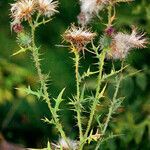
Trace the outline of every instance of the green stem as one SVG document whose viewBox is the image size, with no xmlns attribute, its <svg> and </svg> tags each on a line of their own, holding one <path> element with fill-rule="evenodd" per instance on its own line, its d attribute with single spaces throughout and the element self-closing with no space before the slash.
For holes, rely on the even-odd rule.
<svg viewBox="0 0 150 150">
<path fill-rule="evenodd" d="M 112 23 L 111 16 L 112 18 L 112 5 L 109 5 L 108 8 L 108 27 L 110 27 Z"/>
<path fill-rule="evenodd" d="M 96 107 L 98 103 L 99 98 L 98 100 L 98 98 L 100 90 L 102 77 L 103 68 L 104 64 L 105 55 L 106 53 L 104 49 L 99 58 L 99 72 L 97 86 L 96 91 L 95 98 L 92 105 L 90 114 L 90 118 L 88 124 L 84 137 L 87 138 L 88 134 L 90 130 L 91 126 L 94 116 L 96 109 Z"/>
<path fill-rule="evenodd" d="M 79 77 L 80 79 L 79 72 L 79 63 L 80 59 L 79 52 L 76 50 L 74 50 L 75 58 L 75 67 L 76 81 L 76 86 L 77 90 L 76 88 L 77 94 L 77 118 L 79 130 L 80 141 L 82 141 L 83 135 L 82 129 L 81 114 L 80 98 L 80 81 Z"/>
<path fill-rule="evenodd" d="M 104 125 L 104 127 L 102 131 L 102 136 L 104 136 L 106 132 L 108 126 L 112 115 L 113 113 L 114 106 L 117 98 L 117 96 L 119 89 L 122 78 L 122 75 L 119 80 L 117 82 L 116 88 L 112 101 L 111 106 L 110 106 L 106 121 Z M 97 150 L 98 150 L 100 145 L 103 138 L 101 138 L 97 144 L 96 148 L 94 149 Z"/>
<path fill-rule="evenodd" d="M 32 43 L 32 51 L 33 59 L 35 63 L 35 66 L 37 70 L 38 76 L 40 81 L 41 87 L 42 88 L 44 97 L 43 97 L 47 104 L 50 111 L 52 115 L 52 117 L 55 123 L 56 127 L 60 133 L 62 138 L 67 142 L 67 143 L 69 147 L 69 144 L 66 136 L 64 131 L 63 130 L 62 125 L 60 123 L 59 119 L 57 118 L 57 114 L 55 114 L 55 112 L 53 110 L 50 100 L 48 92 L 48 90 L 45 79 L 44 78 L 44 74 L 43 76 L 42 71 L 40 66 L 40 62 L 38 50 L 35 44 L 35 31 L 36 27 L 33 25 L 31 25 L 31 29 Z"/>
<path fill-rule="evenodd" d="M 101 54 L 99 58 L 99 69 L 98 82 L 96 90 L 96 93 L 95 98 L 98 98 L 100 90 L 101 85 L 102 75 L 104 63 L 106 52 L 106 50 L 104 49 Z"/>
</svg>

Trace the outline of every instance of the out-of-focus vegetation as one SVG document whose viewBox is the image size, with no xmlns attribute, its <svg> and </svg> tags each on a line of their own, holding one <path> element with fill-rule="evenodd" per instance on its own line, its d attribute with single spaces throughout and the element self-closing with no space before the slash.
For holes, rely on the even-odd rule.
<svg viewBox="0 0 150 150">
<path fill-rule="evenodd" d="M 49 116 L 49 112 L 46 105 L 35 98 L 31 96 L 27 96 L 23 93 L 17 90 L 17 88 L 30 85 L 36 88 L 37 77 L 35 75 L 34 66 L 31 65 L 31 59 L 29 55 L 24 55 L 10 56 L 19 49 L 15 43 L 15 35 L 10 31 L 9 8 L 10 8 L 9 3 L 13 2 L 13 0 L 1 0 L 0 3 L 0 127 L 1 131 L 7 139 L 13 142 L 22 144 L 28 147 L 42 147 L 46 144 L 48 139 L 57 139 L 58 137 L 53 127 L 43 123 L 40 119 L 44 116 Z M 113 120 L 113 124 L 111 126 L 115 133 L 122 133 L 123 135 L 117 139 L 111 140 L 104 144 L 104 149 L 117 150 L 122 149 L 141 150 L 146 150 L 150 149 L 150 80 L 150 52 L 149 47 L 146 49 L 132 52 L 129 56 L 127 60 L 131 66 L 128 71 L 131 72 L 141 70 L 136 76 L 127 77 L 122 84 L 120 93 L 125 99 L 122 108 L 119 110 L 121 114 L 117 115 Z M 42 61 L 44 70 L 46 73 L 50 71 L 51 80 L 50 85 L 50 93 L 55 97 L 62 88 L 66 87 L 65 94 L 71 96 L 70 93 L 74 93 L 74 73 L 71 59 L 67 49 L 54 46 L 57 44 L 61 44 L 62 40 L 61 35 L 72 22 L 76 22 L 76 17 L 79 12 L 79 8 L 78 1 L 70 0 L 60 0 L 59 9 L 60 13 L 56 15 L 51 23 L 45 25 L 45 27 L 38 31 L 39 35 L 37 42 L 42 46 L 44 61 Z M 129 4 L 118 5 L 116 10 L 118 19 L 116 25 L 119 30 L 129 30 L 129 26 L 134 25 L 140 26 L 147 34 L 148 37 L 150 33 L 150 7 L 149 0 L 137 0 Z M 76 127 L 73 123 L 74 119 L 67 109 L 63 114 L 63 122 L 66 128 L 65 129 L 69 134 L 72 137 L 76 136 Z M 99 24 L 98 19 L 95 19 L 91 24 L 96 31 L 100 35 L 104 28 L 104 26 Z M 85 68 L 93 61 L 92 55 L 88 53 L 85 56 L 86 60 L 82 63 Z M 93 80 L 88 81 L 88 86 L 92 89 L 95 83 L 93 78 Z M 111 94 L 112 87 L 108 91 L 108 95 Z M 109 66 L 109 61 L 107 66 L 106 64 L 105 69 Z"/>
</svg>

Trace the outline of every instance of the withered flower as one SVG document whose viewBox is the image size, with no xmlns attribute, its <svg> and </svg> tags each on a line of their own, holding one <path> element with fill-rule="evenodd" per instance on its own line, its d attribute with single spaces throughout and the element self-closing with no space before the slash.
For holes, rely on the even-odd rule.
<svg viewBox="0 0 150 150">
<path fill-rule="evenodd" d="M 96 35 L 96 33 L 89 32 L 91 31 L 89 29 L 85 29 L 80 27 L 77 27 L 73 25 L 68 29 L 67 29 L 63 36 L 64 40 L 68 42 L 72 45 L 79 51 L 84 50 L 85 46 L 93 40 Z"/>
</svg>

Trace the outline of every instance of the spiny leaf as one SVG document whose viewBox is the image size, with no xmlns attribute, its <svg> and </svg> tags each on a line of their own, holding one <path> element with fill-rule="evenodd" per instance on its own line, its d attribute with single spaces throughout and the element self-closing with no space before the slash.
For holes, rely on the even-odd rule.
<svg viewBox="0 0 150 150">
<path fill-rule="evenodd" d="M 126 2 L 131 2 L 135 0 L 115 0 L 115 3 Z"/>
<path fill-rule="evenodd" d="M 93 133 L 93 129 L 92 129 L 88 138 L 88 144 L 90 144 L 92 140 L 93 141 L 97 141 L 101 136 L 102 135 L 98 133 L 98 129 L 97 131 L 94 135 Z"/>
<path fill-rule="evenodd" d="M 114 114 L 121 105 L 124 99 L 124 97 L 116 99 L 113 105 L 113 112 Z"/>
<path fill-rule="evenodd" d="M 44 121 L 46 123 L 51 124 L 55 124 L 54 120 L 53 119 L 49 120 L 49 119 L 45 117 L 45 118 L 41 120 Z"/>
<path fill-rule="evenodd" d="M 18 88 L 20 89 L 16 88 L 17 89 L 19 90 L 27 93 L 27 95 L 31 95 L 30 94 L 38 97 L 39 100 L 43 95 L 42 90 L 35 91 L 31 90 L 31 87 L 29 85 L 28 88 L 22 89 Z"/>
<path fill-rule="evenodd" d="M 54 99 L 55 101 L 55 105 L 54 110 L 55 112 L 59 111 L 59 107 L 62 101 L 63 101 L 62 97 L 65 90 L 65 87 L 60 93 L 56 99 Z"/>
<path fill-rule="evenodd" d="M 48 140 L 47 146 L 47 150 L 52 150 L 50 144 L 50 142 Z"/>
<path fill-rule="evenodd" d="M 20 50 L 19 50 L 11 55 L 14 56 L 15 56 L 21 53 L 23 53 L 29 50 L 29 48 L 24 48 L 20 46 Z"/>
<path fill-rule="evenodd" d="M 98 115 L 96 118 L 96 120 L 99 126 L 98 126 L 102 132 L 102 129 L 104 125 L 104 123 L 103 125 L 100 121 L 100 119 L 102 115 Z"/>
<path fill-rule="evenodd" d="M 115 75 L 116 75 L 121 72 L 129 66 L 130 65 L 127 65 L 121 69 L 117 71 L 116 71 L 113 69 L 112 69 L 110 74 L 106 75 L 103 75 L 102 81 L 103 81 Z"/>
<path fill-rule="evenodd" d="M 84 84 L 81 92 L 80 101 L 84 101 L 85 88 L 85 84 Z"/>
<path fill-rule="evenodd" d="M 103 143 L 111 139 L 113 139 L 117 137 L 123 136 L 123 134 L 116 134 L 110 133 L 108 137 L 104 138 L 102 138 L 104 139 L 100 142 Z"/>
<path fill-rule="evenodd" d="M 107 84 L 108 83 L 106 83 L 102 90 L 99 94 L 98 99 L 102 98 L 104 95 L 105 89 L 106 91 Z"/>
<path fill-rule="evenodd" d="M 85 78 L 98 73 L 100 71 L 96 71 L 94 72 L 90 71 L 90 68 L 88 68 L 88 70 L 82 74 L 84 75 L 81 76 L 81 80 L 84 80 Z"/>
<path fill-rule="evenodd" d="M 123 80 L 129 77 L 130 77 L 134 76 L 142 71 L 143 70 L 138 70 L 138 71 L 130 73 L 127 75 L 126 75 L 122 78 Z"/>
</svg>

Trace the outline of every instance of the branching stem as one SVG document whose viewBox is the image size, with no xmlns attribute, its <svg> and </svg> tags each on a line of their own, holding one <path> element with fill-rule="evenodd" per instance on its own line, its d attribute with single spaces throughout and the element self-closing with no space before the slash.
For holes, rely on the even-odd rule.
<svg viewBox="0 0 150 150">
<path fill-rule="evenodd" d="M 52 117 L 56 126 L 57 129 L 61 135 L 61 136 L 67 143 L 70 148 L 70 145 L 69 144 L 66 136 L 62 126 L 58 118 L 57 119 L 57 114 L 55 114 L 54 110 L 53 112 L 53 107 L 52 107 L 50 98 L 49 97 L 48 90 L 47 86 L 46 81 L 44 78 L 44 74 L 43 76 L 42 71 L 40 65 L 40 61 L 38 49 L 35 44 L 35 32 L 36 26 L 35 26 L 32 24 L 30 24 L 31 28 L 32 44 L 32 49 L 31 49 L 34 62 L 35 62 L 35 66 L 37 70 L 38 75 L 40 82 L 44 97 L 43 95 L 43 97 L 47 104 L 50 111 L 52 115 Z"/>
<path fill-rule="evenodd" d="M 117 96 L 119 89 L 122 78 L 122 74 L 121 76 L 117 82 L 116 87 L 116 89 L 112 100 L 111 105 L 109 109 L 106 121 L 104 125 L 104 127 L 102 131 L 102 137 L 97 144 L 96 148 L 94 149 L 97 150 L 98 150 L 104 135 L 105 135 L 106 131 L 108 126 L 113 113 L 113 108 L 114 110 L 115 103 L 117 99 Z"/>
<path fill-rule="evenodd" d="M 99 98 L 98 98 L 100 90 L 102 77 L 103 68 L 104 64 L 105 54 L 106 54 L 105 50 L 103 50 L 99 57 L 99 72 L 97 86 L 96 91 L 95 98 L 92 105 L 91 109 L 90 116 L 88 124 L 84 137 L 87 138 L 89 132 L 91 127 L 94 116 L 96 109 L 97 103 L 98 105 Z"/>
</svg>

